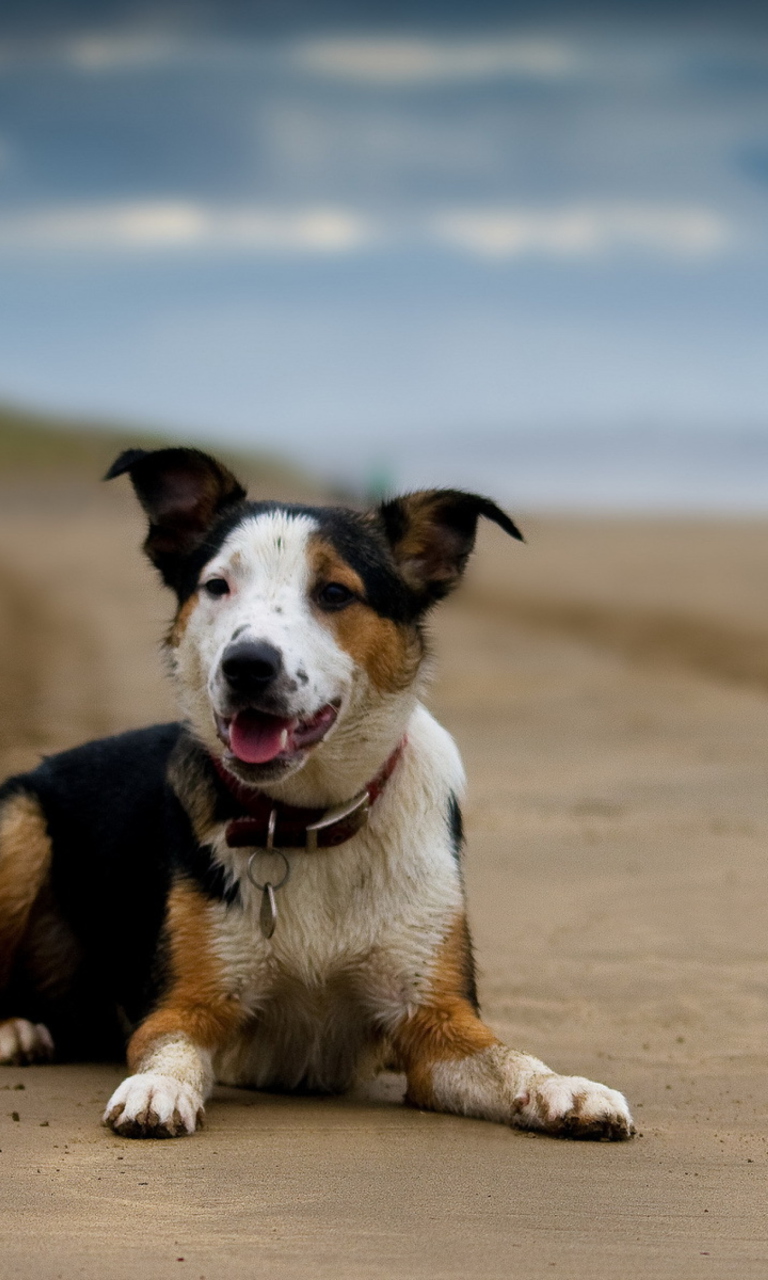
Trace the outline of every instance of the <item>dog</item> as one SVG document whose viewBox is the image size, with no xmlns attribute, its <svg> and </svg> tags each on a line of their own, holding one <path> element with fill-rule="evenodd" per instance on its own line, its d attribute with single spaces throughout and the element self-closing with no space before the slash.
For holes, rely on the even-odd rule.
<svg viewBox="0 0 768 1280">
<path fill-rule="evenodd" d="M 620 1140 L 634 1132 L 624 1095 L 583 1077 L 558 1075 L 534 1056 L 504 1046 L 479 1015 L 462 873 L 462 767 L 456 746 L 419 701 L 425 678 L 425 617 L 459 582 L 474 544 L 479 517 L 521 539 L 515 523 L 488 498 L 450 489 L 412 493 L 367 511 L 252 501 L 227 467 L 194 448 L 121 453 L 105 478 L 128 474 L 149 522 L 145 550 L 179 604 L 165 644 L 184 719 L 94 742 L 46 759 L 36 770 L 7 780 L 0 793 L 0 1062 L 123 1055 L 131 1071 L 107 1103 L 103 1121 L 124 1137 L 174 1137 L 195 1132 L 214 1082 L 269 1090 L 339 1092 L 384 1067 L 406 1074 L 409 1104 L 561 1136 Z"/>
</svg>

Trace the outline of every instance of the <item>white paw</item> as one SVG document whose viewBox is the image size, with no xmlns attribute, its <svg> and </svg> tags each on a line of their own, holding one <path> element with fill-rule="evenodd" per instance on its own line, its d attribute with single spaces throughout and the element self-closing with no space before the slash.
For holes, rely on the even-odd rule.
<svg viewBox="0 0 768 1280">
<path fill-rule="evenodd" d="M 125 1079 L 109 1100 L 102 1121 L 123 1137 L 146 1137 L 163 1138 L 192 1134 L 203 1121 L 203 1100 L 197 1090 L 171 1076 L 155 1072 L 145 1072 Z"/>
<path fill-rule="evenodd" d="M 50 1060 L 54 1051 L 54 1044 L 49 1031 L 43 1024 L 34 1024 L 23 1018 L 14 1018 L 0 1022 L 0 1065 L 23 1065 Z"/>
<path fill-rule="evenodd" d="M 518 1127 L 542 1130 L 557 1136 L 613 1141 L 623 1140 L 632 1136 L 635 1130 L 626 1100 L 621 1093 L 582 1077 L 551 1075 L 535 1075 L 515 1098 L 516 1113 L 512 1123 Z"/>
</svg>

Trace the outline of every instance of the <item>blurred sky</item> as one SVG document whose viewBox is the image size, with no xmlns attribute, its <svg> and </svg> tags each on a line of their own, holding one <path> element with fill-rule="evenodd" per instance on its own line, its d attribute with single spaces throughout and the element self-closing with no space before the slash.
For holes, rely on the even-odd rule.
<svg viewBox="0 0 768 1280">
<path fill-rule="evenodd" d="M 0 13 L 0 398 L 34 406 L 118 417 L 271 448 L 356 482 L 389 477 L 393 484 L 456 483 L 479 487 L 517 505 L 766 508 L 768 486 L 768 5 L 619 2 L 601 8 L 547 3 L 244 3 L 137 4 L 4 0 Z"/>
</svg>

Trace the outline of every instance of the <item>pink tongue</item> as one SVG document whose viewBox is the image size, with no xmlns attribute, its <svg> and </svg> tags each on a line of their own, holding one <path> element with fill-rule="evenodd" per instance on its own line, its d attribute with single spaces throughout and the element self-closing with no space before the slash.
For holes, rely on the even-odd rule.
<svg viewBox="0 0 768 1280">
<path fill-rule="evenodd" d="M 265 763 L 273 759 L 285 749 L 286 744 L 283 738 L 284 731 L 291 728 L 293 721 L 249 711 L 242 711 L 235 716 L 230 726 L 230 747 L 235 756 L 243 762 L 255 764 Z"/>
</svg>

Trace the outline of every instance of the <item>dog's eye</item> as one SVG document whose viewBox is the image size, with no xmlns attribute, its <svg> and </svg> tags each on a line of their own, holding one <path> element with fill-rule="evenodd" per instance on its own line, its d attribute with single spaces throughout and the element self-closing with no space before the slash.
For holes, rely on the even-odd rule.
<svg viewBox="0 0 768 1280">
<path fill-rule="evenodd" d="M 206 581 L 203 585 L 203 589 L 209 596 L 217 598 L 229 594 L 230 589 L 226 580 L 222 578 L 218 577 Z"/>
<path fill-rule="evenodd" d="M 356 599 L 353 592 L 341 583 L 331 582 L 324 585 L 317 593 L 316 598 L 319 605 L 323 608 L 330 610 L 342 609 Z"/>
</svg>

